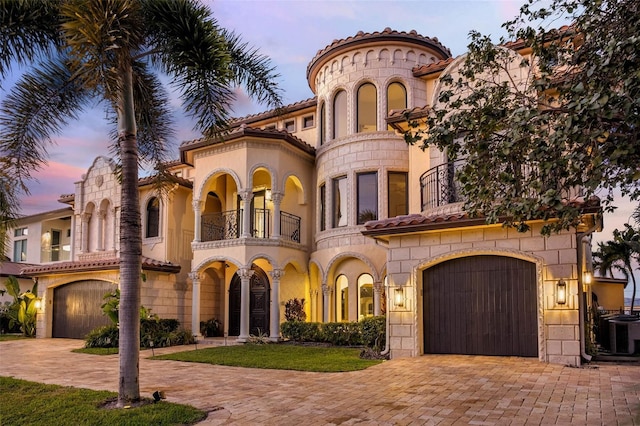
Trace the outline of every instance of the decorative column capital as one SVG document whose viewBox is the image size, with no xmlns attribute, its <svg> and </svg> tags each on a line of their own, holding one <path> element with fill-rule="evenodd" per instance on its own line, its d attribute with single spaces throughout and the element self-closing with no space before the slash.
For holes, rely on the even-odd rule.
<svg viewBox="0 0 640 426">
<path fill-rule="evenodd" d="M 271 197 L 272 200 L 274 204 L 278 204 L 279 205 L 282 201 L 284 197 L 284 194 L 281 192 L 272 192 Z"/>
<path fill-rule="evenodd" d="M 282 269 L 273 269 L 269 274 L 272 278 L 273 280 L 277 280 L 279 281 L 284 275 L 285 271 Z"/>
<path fill-rule="evenodd" d="M 240 268 L 237 272 L 239 277 L 242 279 L 250 279 L 253 275 L 255 271 L 251 269 L 247 268 Z"/>
<path fill-rule="evenodd" d="M 374 282 L 373 284 L 373 288 L 375 292 L 381 292 L 383 288 L 383 283 L 381 282 Z"/>
<path fill-rule="evenodd" d="M 198 199 L 193 199 L 192 202 L 192 206 L 194 211 L 200 211 L 202 208 L 202 201 Z"/>
<path fill-rule="evenodd" d="M 195 284 L 199 284 L 200 281 L 202 277 L 200 273 L 196 271 L 195 271 L 188 273 L 188 276 L 191 281 Z"/>
<path fill-rule="evenodd" d="M 92 213 L 86 212 L 85 212 L 81 214 L 81 221 L 85 223 L 88 223 L 90 220 L 92 216 Z"/>
<path fill-rule="evenodd" d="M 251 201 L 251 200 L 253 197 L 253 193 L 252 189 L 243 189 L 238 192 L 239 196 L 241 197 L 242 201 L 247 202 Z"/>
<path fill-rule="evenodd" d="M 331 287 L 326 284 L 323 284 L 322 287 L 322 292 L 326 295 L 330 294 L 331 290 Z"/>
</svg>

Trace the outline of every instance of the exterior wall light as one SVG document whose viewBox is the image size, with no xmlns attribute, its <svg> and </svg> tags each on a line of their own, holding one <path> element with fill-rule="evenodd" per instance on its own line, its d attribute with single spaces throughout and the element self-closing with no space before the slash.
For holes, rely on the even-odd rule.
<svg viewBox="0 0 640 426">
<path fill-rule="evenodd" d="M 591 271 L 585 271 L 583 275 L 583 283 L 586 284 L 591 284 L 593 275 Z"/>
<path fill-rule="evenodd" d="M 561 279 L 557 282 L 556 289 L 556 303 L 559 305 L 565 305 L 567 301 L 567 286 L 565 281 Z"/>
<path fill-rule="evenodd" d="M 42 300 L 40 298 L 36 298 L 34 302 L 34 307 L 39 311 L 42 307 Z"/>
<path fill-rule="evenodd" d="M 395 309 L 396 308 L 404 308 L 405 304 L 405 300 L 404 287 L 396 287 L 394 290 L 394 296 L 393 301 Z"/>
</svg>

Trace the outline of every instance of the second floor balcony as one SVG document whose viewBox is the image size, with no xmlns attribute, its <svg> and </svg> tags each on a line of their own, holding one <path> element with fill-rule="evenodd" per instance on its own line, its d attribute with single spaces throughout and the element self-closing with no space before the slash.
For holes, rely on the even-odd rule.
<svg viewBox="0 0 640 426">
<path fill-rule="evenodd" d="M 288 212 L 280 211 L 280 219 L 279 236 L 274 235 L 273 218 L 273 211 L 268 209 L 256 208 L 251 211 L 248 235 L 252 238 L 265 239 L 275 238 L 296 243 L 300 243 L 301 229 L 301 218 Z M 211 241 L 232 240 L 242 238 L 245 233 L 243 223 L 243 209 L 239 209 L 221 212 L 204 214 L 201 217 L 201 230 L 200 241 L 205 242 Z"/>
<path fill-rule="evenodd" d="M 463 166 L 463 161 L 456 161 L 442 164 L 434 167 L 426 171 L 420 178 L 421 204 L 421 209 L 423 212 L 434 208 L 462 201 L 460 197 L 460 185 L 456 178 L 457 172 Z"/>
</svg>

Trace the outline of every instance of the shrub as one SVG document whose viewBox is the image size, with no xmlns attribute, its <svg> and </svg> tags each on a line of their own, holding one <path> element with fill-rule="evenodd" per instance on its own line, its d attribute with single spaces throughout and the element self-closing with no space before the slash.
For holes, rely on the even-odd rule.
<svg viewBox="0 0 640 426">
<path fill-rule="evenodd" d="M 213 318 L 204 322 L 200 322 L 200 333 L 205 337 L 219 337 L 222 333 L 222 325 L 220 321 L 214 318 Z"/>
<path fill-rule="evenodd" d="M 320 323 L 314 322 L 306 322 L 293 320 L 281 324 L 281 332 L 283 337 L 291 340 L 300 342 L 321 341 Z"/>
<path fill-rule="evenodd" d="M 111 324 L 97 328 L 88 333 L 85 338 L 85 348 L 117 348 L 119 345 L 119 331 L 116 325 Z"/>
<path fill-rule="evenodd" d="M 322 323 L 322 335 L 323 341 L 330 343 L 337 346 L 351 346 L 362 345 L 362 333 L 359 322 L 342 322 L 338 323 Z"/>
<path fill-rule="evenodd" d="M 359 322 L 362 332 L 362 341 L 363 345 L 376 351 L 380 351 L 383 347 L 386 339 L 386 316 L 377 316 L 365 318 Z"/>
<path fill-rule="evenodd" d="M 304 311 L 304 307 L 305 299 L 299 299 L 295 298 L 288 300 L 285 304 L 285 319 L 288 321 L 306 321 L 306 314 Z"/>
</svg>

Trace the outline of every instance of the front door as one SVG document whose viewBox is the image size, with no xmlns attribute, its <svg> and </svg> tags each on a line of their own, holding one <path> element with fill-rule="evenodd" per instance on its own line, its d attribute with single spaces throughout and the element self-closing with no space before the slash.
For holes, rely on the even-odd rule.
<svg viewBox="0 0 640 426">
<path fill-rule="evenodd" d="M 254 272 L 250 280 L 249 321 L 249 333 L 256 336 L 265 334 L 269 336 L 270 289 L 267 274 L 260 268 L 254 265 L 252 269 Z M 241 279 L 236 272 L 231 281 L 229 293 L 229 336 L 240 336 L 241 287 Z"/>
</svg>

